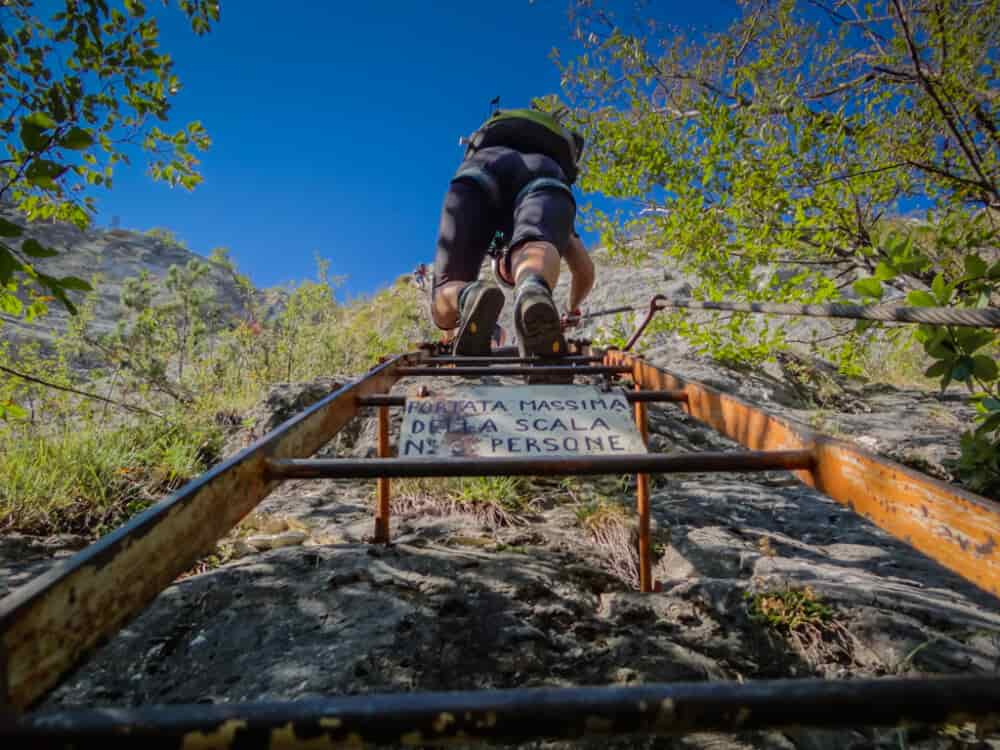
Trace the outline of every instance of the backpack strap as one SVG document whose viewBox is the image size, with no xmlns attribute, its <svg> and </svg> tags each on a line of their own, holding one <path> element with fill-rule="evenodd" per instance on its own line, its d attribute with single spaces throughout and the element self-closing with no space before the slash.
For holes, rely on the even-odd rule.
<svg viewBox="0 0 1000 750">
<path fill-rule="evenodd" d="M 496 207 L 501 206 L 501 190 L 499 185 L 495 178 L 482 168 L 478 166 L 470 165 L 461 168 L 452 178 L 452 182 L 462 180 L 472 182 L 478 185 L 488 196 L 492 204 Z"/>
</svg>

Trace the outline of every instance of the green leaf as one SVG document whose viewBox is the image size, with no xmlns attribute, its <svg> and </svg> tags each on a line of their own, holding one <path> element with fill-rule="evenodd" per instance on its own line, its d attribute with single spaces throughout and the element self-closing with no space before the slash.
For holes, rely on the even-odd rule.
<svg viewBox="0 0 1000 750">
<path fill-rule="evenodd" d="M 66 276 L 59 279 L 59 285 L 63 288 L 69 290 L 86 292 L 93 291 L 92 286 L 84 280 L 77 277 L 70 276 Z"/>
<path fill-rule="evenodd" d="M 983 400 L 982 403 L 987 410 L 991 412 L 996 412 L 1000 411 L 1000 400 L 991 397 Z"/>
<path fill-rule="evenodd" d="M 23 228 L 13 223 L 0 218 L 0 237 L 19 237 L 23 232 Z"/>
<path fill-rule="evenodd" d="M 42 112 L 35 112 L 30 115 L 22 119 L 22 124 L 27 123 L 43 130 L 52 129 L 57 127 L 57 123 L 49 115 Z"/>
<path fill-rule="evenodd" d="M 85 150 L 93 144 L 94 139 L 91 133 L 81 128 L 75 127 L 59 140 L 59 146 L 73 150 Z"/>
<path fill-rule="evenodd" d="M 931 286 L 931 290 L 939 304 L 946 305 L 949 301 L 951 296 L 948 289 L 942 273 L 938 273 L 935 277 Z"/>
<path fill-rule="evenodd" d="M 1000 428 L 1000 414 L 993 414 L 985 419 L 983 423 L 976 428 L 976 434 L 983 434 Z"/>
<path fill-rule="evenodd" d="M 25 172 L 25 176 L 30 184 L 47 189 L 53 189 L 56 185 L 54 180 L 67 171 L 68 167 L 49 160 L 41 159 L 34 159 Z"/>
<path fill-rule="evenodd" d="M 44 300 L 40 299 L 35 299 L 28 307 L 25 316 L 25 320 L 29 323 L 48 312 L 48 308 Z"/>
<path fill-rule="evenodd" d="M 6 401 L 4 402 L 0 402 L 0 417 L 6 418 L 25 419 L 29 416 L 26 410 L 10 401 Z"/>
<path fill-rule="evenodd" d="M 1000 261 L 998 261 L 989 268 L 988 276 L 990 280 L 1000 280 Z"/>
<path fill-rule="evenodd" d="M 15 294 L 4 291 L 0 291 L 0 310 L 12 316 L 20 316 L 23 309 L 23 305 L 21 301 Z"/>
<path fill-rule="evenodd" d="M 916 255 L 905 259 L 899 259 L 894 262 L 900 272 L 905 273 L 917 273 L 923 270 L 929 265 L 929 261 L 927 257 L 921 254 Z"/>
<path fill-rule="evenodd" d="M 908 293 L 906 300 L 909 305 L 917 307 L 931 307 L 936 306 L 936 299 L 928 292 L 919 290 L 915 290 Z"/>
<path fill-rule="evenodd" d="M 936 333 L 928 340 L 924 344 L 925 351 L 931 356 L 936 359 L 942 359 L 948 361 L 955 359 L 956 355 L 956 349 L 954 344 L 949 337 L 946 329 L 936 329 Z"/>
<path fill-rule="evenodd" d="M 992 331 L 966 328 L 962 328 L 955 331 L 955 336 L 960 346 L 966 354 L 971 354 L 980 348 L 994 341 L 995 335 Z"/>
<path fill-rule="evenodd" d="M 54 297 L 64 306 L 71 315 L 77 315 L 78 311 L 75 305 L 68 297 L 63 289 L 59 287 L 49 287 Z"/>
<path fill-rule="evenodd" d="M 942 375 L 951 370 L 951 363 L 946 361 L 938 361 L 925 371 L 924 376 L 930 378 L 938 377 Z"/>
<path fill-rule="evenodd" d="M 7 247 L 0 245 L 0 286 L 6 286 L 10 281 L 15 271 L 22 270 L 22 265 Z"/>
<path fill-rule="evenodd" d="M 966 278 L 974 279 L 986 276 L 988 268 L 987 263 L 979 256 L 974 254 L 965 257 L 964 264 Z"/>
<path fill-rule="evenodd" d="M 22 143 L 29 152 L 37 152 L 42 150 L 47 146 L 49 141 L 43 129 L 37 126 L 22 120 L 22 122 L 19 134 Z"/>
<path fill-rule="evenodd" d="M 139 0 L 125 0 L 125 8 L 130 15 L 134 17 L 139 17 L 145 14 L 145 8 Z"/>
<path fill-rule="evenodd" d="M 34 258 L 45 258 L 58 256 L 58 252 L 42 245 L 36 240 L 32 238 L 25 240 L 20 249 L 26 256 Z"/>
<path fill-rule="evenodd" d="M 857 279 L 853 284 L 853 288 L 861 297 L 880 299 L 883 294 L 883 289 L 881 284 L 878 279 L 872 278 Z"/>
<path fill-rule="evenodd" d="M 998 368 L 995 359 L 986 355 L 976 355 L 973 359 L 973 374 L 981 380 L 989 382 L 997 379 L 998 375 Z"/>
<path fill-rule="evenodd" d="M 879 261 L 875 270 L 875 278 L 880 281 L 887 281 L 893 279 L 897 274 L 896 270 L 884 262 Z"/>
<path fill-rule="evenodd" d="M 956 363 L 951 373 L 952 378 L 961 382 L 967 381 L 972 375 L 975 365 L 973 358 L 966 356 L 962 356 Z"/>
</svg>

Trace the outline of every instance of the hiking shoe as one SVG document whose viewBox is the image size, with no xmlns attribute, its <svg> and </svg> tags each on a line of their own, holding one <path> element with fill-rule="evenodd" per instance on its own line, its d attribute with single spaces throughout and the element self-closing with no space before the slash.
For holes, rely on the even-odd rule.
<svg viewBox="0 0 1000 750">
<path fill-rule="evenodd" d="M 514 317 L 520 356 L 550 358 L 563 356 L 568 349 L 561 330 L 560 318 L 548 286 L 540 276 L 532 276 L 523 280 L 517 287 L 515 303 Z"/>
<path fill-rule="evenodd" d="M 458 332 L 454 341 L 453 354 L 457 356 L 485 356 L 491 353 L 491 341 L 504 301 L 503 293 L 497 286 L 480 281 L 475 281 L 463 288 L 459 298 L 460 323 Z"/>
</svg>

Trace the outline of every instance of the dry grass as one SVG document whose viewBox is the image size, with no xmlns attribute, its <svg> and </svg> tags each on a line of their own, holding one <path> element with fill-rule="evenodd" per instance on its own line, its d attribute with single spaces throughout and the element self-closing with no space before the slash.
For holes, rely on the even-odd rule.
<svg viewBox="0 0 1000 750">
<path fill-rule="evenodd" d="M 535 511 L 541 498 L 535 491 L 527 477 L 475 477 L 468 478 L 428 479 L 401 479 L 393 482 L 391 513 L 402 516 L 426 514 L 471 516 L 490 528 L 506 527 L 526 523 L 527 517 Z"/>
<path fill-rule="evenodd" d="M 593 542 L 600 548 L 610 572 L 618 577 L 634 589 L 639 587 L 639 564 L 637 527 L 634 514 L 619 503 L 604 498 L 580 504 L 576 511 L 577 520 L 588 533 Z"/>
<path fill-rule="evenodd" d="M 920 344 L 913 339 L 914 327 L 909 327 L 904 329 L 891 329 L 888 334 L 877 338 L 864 350 L 860 364 L 862 376 L 867 382 L 885 384 L 904 389 L 908 388 L 933 389 L 937 384 L 936 380 L 926 378 L 923 373 L 933 362 L 924 352 Z"/>
</svg>

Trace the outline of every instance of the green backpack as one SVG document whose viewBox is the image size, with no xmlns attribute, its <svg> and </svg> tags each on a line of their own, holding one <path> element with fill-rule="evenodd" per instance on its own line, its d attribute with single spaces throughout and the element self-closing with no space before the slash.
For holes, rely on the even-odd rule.
<svg viewBox="0 0 1000 750">
<path fill-rule="evenodd" d="M 524 153 L 538 153 L 546 155 L 558 163 L 571 185 L 578 176 L 578 162 L 583 149 L 584 141 L 581 135 L 562 126 L 556 118 L 547 113 L 530 109 L 497 110 L 470 138 L 467 155 L 479 149 L 495 146 L 505 146 Z"/>
</svg>

